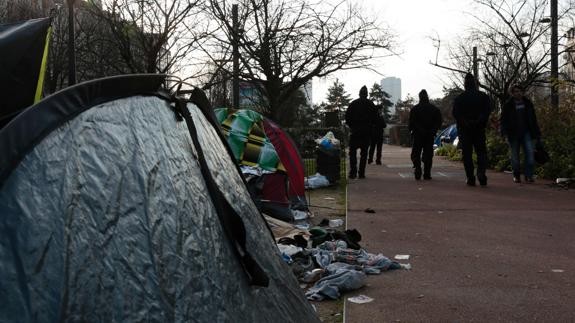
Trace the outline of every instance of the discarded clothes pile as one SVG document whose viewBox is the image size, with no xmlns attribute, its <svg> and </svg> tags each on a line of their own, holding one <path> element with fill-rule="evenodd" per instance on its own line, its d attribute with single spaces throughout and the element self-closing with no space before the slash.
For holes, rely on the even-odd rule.
<svg viewBox="0 0 575 323">
<path fill-rule="evenodd" d="M 341 231 L 319 227 L 315 227 L 309 230 L 311 237 L 306 241 L 303 236 L 278 240 L 278 247 L 284 259 L 291 267 L 293 273 L 301 283 L 314 285 L 306 291 L 306 296 L 309 300 L 320 301 L 326 299 L 338 299 L 343 292 L 359 289 L 365 285 L 366 275 L 371 274 L 379 274 L 383 271 L 395 269 L 410 269 L 410 264 L 401 264 L 391 260 L 381 254 L 371 254 L 360 247 L 361 235 L 356 229 Z"/>
</svg>

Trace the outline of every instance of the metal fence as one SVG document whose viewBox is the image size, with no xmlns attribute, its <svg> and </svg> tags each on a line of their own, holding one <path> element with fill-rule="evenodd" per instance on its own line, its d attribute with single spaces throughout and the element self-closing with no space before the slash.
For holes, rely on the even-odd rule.
<svg viewBox="0 0 575 323">
<path fill-rule="evenodd" d="M 318 173 L 318 159 L 321 164 L 319 168 L 326 168 L 326 163 L 331 163 L 324 153 L 319 159 L 318 156 L 323 153 L 318 149 L 318 145 L 315 140 L 323 137 L 329 131 L 333 132 L 336 139 L 340 140 L 340 147 L 336 156 L 334 156 L 333 163 L 339 163 L 339 176 L 334 176 L 334 174 L 321 174 L 326 176 L 331 180 L 340 181 L 346 179 L 346 153 L 347 149 L 348 135 L 345 128 L 340 127 L 338 128 L 333 127 L 329 128 L 291 128 L 285 129 L 291 136 L 299 150 L 303 160 L 305 171 L 305 177 Z M 335 169 L 333 164 L 327 168 Z"/>
</svg>

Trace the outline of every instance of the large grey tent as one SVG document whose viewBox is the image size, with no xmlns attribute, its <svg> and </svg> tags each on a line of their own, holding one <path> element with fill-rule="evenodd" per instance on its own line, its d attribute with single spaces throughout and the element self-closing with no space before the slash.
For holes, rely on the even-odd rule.
<svg viewBox="0 0 575 323">
<path fill-rule="evenodd" d="M 24 111 L 0 131 L 0 322 L 318 322 L 317 317 L 278 252 L 268 227 L 256 208 L 207 108 L 202 103 L 201 97 L 185 102 L 160 91 L 165 77 L 157 75 L 136 75 L 102 79 L 74 86 L 53 95 Z"/>
</svg>

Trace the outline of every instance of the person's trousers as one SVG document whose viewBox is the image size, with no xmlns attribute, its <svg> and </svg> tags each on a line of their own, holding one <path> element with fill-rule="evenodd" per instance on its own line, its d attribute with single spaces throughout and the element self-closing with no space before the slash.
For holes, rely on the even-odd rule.
<svg viewBox="0 0 575 323">
<path fill-rule="evenodd" d="M 508 140 L 511 150 L 511 161 L 513 172 L 514 177 L 519 177 L 521 173 L 520 162 L 520 149 L 523 149 L 524 157 L 524 173 L 525 177 L 532 177 L 534 169 L 535 162 L 534 157 L 534 149 L 532 139 L 529 133 L 527 132 L 522 136 L 509 137 Z"/>
<path fill-rule="evenodd" d="M 378 136 L 373 138 L 372 138 L 370 143 L 369 150 L 369 160 L 371 163 L 374 159 L 373 158 L 375 152 L 376 158 L 376 162 L 381 162 L 382 153 L 383 137 L 384 136 Z"/>
<path fill-rule="evenodd" d="M 466 175 L 468 179 L 475 179 L 474 165 L 473 160 L 473 151 L 474 149 L 477 156 L 477 178 L 486 178 L 487 156 L 486 142 L 485 129 L 480 130 L 468 131 L 459 134 L 459 138 L 461 142 L 463 159 L 464 166 Z"/>
<path fill-rule="evenodd" d="M 360 135 L 351 133 L 350 138 L 349 157 L 350 165 L 350 175 L 354 176 L 358 173 L 361 177 L 365 175 L 365 170 L 367 162 L 368 151 L 370 144 L 370 135 Z M 358 148 L 360 150 L 360 154 L 359 171 L 357 167 L 357 152 Z"/>
<path fill-rule="evenodd" d="M 425 176 L 429 176 L 431 172 L 432 163 L 433 155 L 433 150 L 434 136 L 417 136 L 417 135 L 413 137 L 413 141 L 411 155 L 411 159 L 413 163 L 414 167 L 416 171 L 421 171 L 421 162 L 423 161 L 424 166 L 423 171 Z"/>
</svg>

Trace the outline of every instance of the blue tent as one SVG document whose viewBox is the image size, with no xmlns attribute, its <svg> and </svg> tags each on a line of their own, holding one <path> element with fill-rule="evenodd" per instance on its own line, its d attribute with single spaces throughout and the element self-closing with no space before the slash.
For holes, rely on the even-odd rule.
<svg viewBox="0 0 575 323">
<path fill-rule="evenodd" d="M 444 143 L 448 143 L 452 144 L 458 136 L 458 134 L 456 124 L 453 124 L 443 129 L 435 139 L 434 143 L 434 147 L 441 147 Z"/>
<path fill-rule="evenodd" d="M 288 266 L 282 258 L 267 224 L 256 207 L 203 93 L 193 90 L 189 102 L 164 90 L 165 76 L 153 74 L 119 76 L 91 81 L 69 87 L 42 100 L 19 114 L 0 130 L 0 322 L 320 322 Z"/>
</svg>

